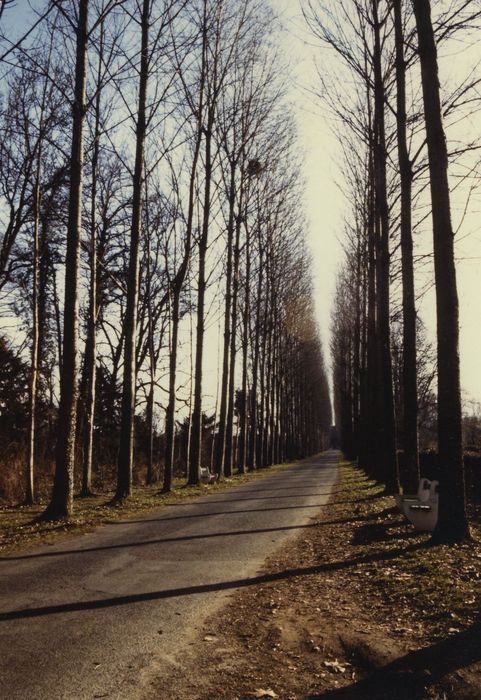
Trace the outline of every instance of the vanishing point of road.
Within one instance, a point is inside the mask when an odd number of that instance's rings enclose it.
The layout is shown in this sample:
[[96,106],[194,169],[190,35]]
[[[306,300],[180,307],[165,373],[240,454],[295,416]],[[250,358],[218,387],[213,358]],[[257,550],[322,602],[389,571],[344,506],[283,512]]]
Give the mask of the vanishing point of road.
[[169,666],[182,672],[183,649],[196,638],[205,619],[224,603],[227,595],[239,588],[255,584],[266,560],[289,538],[299,533],[327,502],[337,475],[338,452],[330,451],[310,460],[233,488],[157,510],[134,520],[117,521],[61,543],[0,558],[0,698],[8,700],[77,700],[105,698],[128,700],[149,698],[150,684],[156,673]]

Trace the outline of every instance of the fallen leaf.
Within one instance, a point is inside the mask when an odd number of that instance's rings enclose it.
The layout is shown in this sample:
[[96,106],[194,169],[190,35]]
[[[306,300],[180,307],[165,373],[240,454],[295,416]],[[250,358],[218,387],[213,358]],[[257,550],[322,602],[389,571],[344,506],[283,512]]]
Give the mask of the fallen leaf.
[[325,660],[323,663],[324,666],[330,670],[336,673],[345,673],[350,664],[346,662],[341,663],[336,659],[332,661]]
[[254,697],[259,698],[276,698],[278,697],[276,693],[271,689],[257,689],[254,694]]

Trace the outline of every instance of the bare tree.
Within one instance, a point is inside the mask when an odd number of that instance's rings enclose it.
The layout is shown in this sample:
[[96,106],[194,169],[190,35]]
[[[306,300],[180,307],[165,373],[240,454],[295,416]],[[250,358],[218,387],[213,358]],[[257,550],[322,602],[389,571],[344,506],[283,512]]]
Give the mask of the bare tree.
[[64,324],[60,400],[55,476],[52,497],[43,517],[49,519],[53,519],[70,516],[73,508],[73,477],[75,457],[76,420],[78,383],[78,348],[79,272],[83,174],[84,153],[83,144],[85,113],[86,66],[88,33],[88,0],[80,0],[77,22],[75,27],[76,43],[75,76],[70,164],[70,190],[68,214],[67,243],[65,266],[65,285]]
[[432,208],[436,294],[437,324],[438,392],[438,433],[439,459],[441,467],[439,515],[434,538],[438,541],[459,541],[469,537],[469,528],[467,520],[462,441],[462,426],[459,363],[459,338],[458,301],[454,252],[454,235],[451,220],[447,148],[442,118],[436,46],[431,18],[430,0],[413,0],[413,8],[416,20],[422,84],[429,165]]
[[146,121],[147,87],[149,68],[149,34],[152,0],[143,0],[138,22],[141,32],[138,104],[137,108],[135,162],[133,178],[132,212],[126,306],[124,321],[124,365],[122,399],[121,420],[117,484],[115,498],[119,500],[130,496],[132,487],[132,473],[134,438],[134,421],[136,390],[136,376],[137,372],[135,355],[137,326],[139,280],[139,250],[141,226],[141,208],[144,177],[144,152],[147,126]]
[[[45,138],[45,112],[50,92],[47,78],[44,76],[39,108],[37,145],[36,150],[37,155],[32,200],[33,236],[32,302],[32,338],[30,376],[30,390],[29,431],[26,470],[26,493],[25,500],[27,504],[31,504],[35,501],[34,488],[37,413],[39,364],[40,330],[40,296],[39,292],[40,264],[40,237],[42,162],[43,150],[43,142]],[[50,44],[45,70],[49,71],[52,45]]]

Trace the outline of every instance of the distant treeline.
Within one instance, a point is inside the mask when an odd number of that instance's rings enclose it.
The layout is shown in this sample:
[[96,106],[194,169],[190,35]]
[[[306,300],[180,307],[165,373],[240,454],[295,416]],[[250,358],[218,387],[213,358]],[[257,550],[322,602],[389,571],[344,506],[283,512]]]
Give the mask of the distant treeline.
[[[158,483],[168,492],[175,472],[184,474],[190,484],[198,484],[201,467],[210,466],[220,477],[315,452],[323,446],[331,424],[329,389],[314,309],[310,256],[306,241],[301,164],[293,117],[286,99],[289,73],[275,36],[280,25],[269,3],[252,0],[166,0],[120,1],[67,0],[61,3],[37,2],[31,16],[14,3],[5,3],[0,14],[1,74],[0,221],[0,312],[10,325],[1,335],[3,360],[0,431],[3,490],[11,498],[33,503],[50,483],[51,498],[44,517],[55,519],[71,515],[75,490],[86,496],[95,488],[114,485],[116,500],[128,499],[134,482]],[[212,343],[212,329],[217,329],[217,348]]]

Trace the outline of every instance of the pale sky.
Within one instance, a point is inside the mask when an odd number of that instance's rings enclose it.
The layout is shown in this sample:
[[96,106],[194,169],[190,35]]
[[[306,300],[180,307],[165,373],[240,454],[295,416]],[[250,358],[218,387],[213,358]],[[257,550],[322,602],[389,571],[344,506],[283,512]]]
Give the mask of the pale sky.
[[[306,89],[316,82],[315,57],[321,65],[326,50],[313,46],[313,40],[304,27],[298,0],[272,0],[275,8],[282,16],[286,29],[283,39],[286,53],[292,57],[295,84],[292,93],[299,129],[300,144],[305,153],[304,174],[307,180],[306,211],[310,223],[309,240],[313,256],[318,318],[327,358],[328,354],[330,314],[337,270],[343,258],[341,244],[344,213],[350,210],[338,184],[343,182],[338,169],[341,157],[337,141],[320,106],[306,94]],[[466,196],[453,201],[453,225],[457,231],[458,283],[460,306],[460,323],[461,379],[464,398],[481,401],[481,331],[479,317],[481,281],[481,228],[478,222],[480,193],[474,190],[466,208]],[[473,64],[473,55],[461,46],[441,63],[441,83],[451,81]],[[418,311],[433,341],[435,337],[435,317],[434,296],[431,291],[422,299]],[[423,248],[432,248],[431,218],[424,223]],[[479,131],[479,125],[472,121],[467,128]],[[481,55],[477,48],[476,62]]]
[[[305,208],[309,223],[308,240],[312,251],[317,313],[327,362],[329,363],[329,337],[330,316],[337,271],[343,258],[341,243],[345,215],[349,213],[349,206],[339,186],[342,181],[338,167],[341,161],[340,149],[321,104],[308,95],[308,89],[316,83],[315,59],[327,71],[329,60],[325,50],[315,46],[302,18],[299,0],[271,0],[275,8],[282,17],[286,30],[281,34],[282,48],[291,59],[293,70],[293,83],[290,97],[297,119],[299,134],[299,146],[304,154],[304,176],[306,180]],[[474,191],[466,208],[466,197],[458,197],[453,206],[453,223],[457,230],[458,282],[460,305],[461,337],[461,376],[464,396],[481,402],[481,372],[479,366],[481,351],[481,332],[478,318],[479,294],[481,287],[481,229],[479,225],[481,190]],[[210,318],[206,352],[206,409],[212,408],[215,403],[215,388],[217,381],[219,331],[216,318]],[[481,49],[475,49],[474,57],[461,46],[453,48],[452,55],[445,58],[441,65],[441,82],[456,82],[457,74],[465,74],[481,57]],[[421,300],[419,314],[428,329],[431,340],[435,338],[434,296],[432,291]],[[432,250],[430,219],[424,225],[422,252]],[[479,134],[480,119],[476,118],[463,124],[463,128]],[[431,278],[429,269],[418,276],[422,283]],[[184,356],[185,371],[189,362]],[[213,317],[220,317],[220,311],[216,314],[214,309]]]

